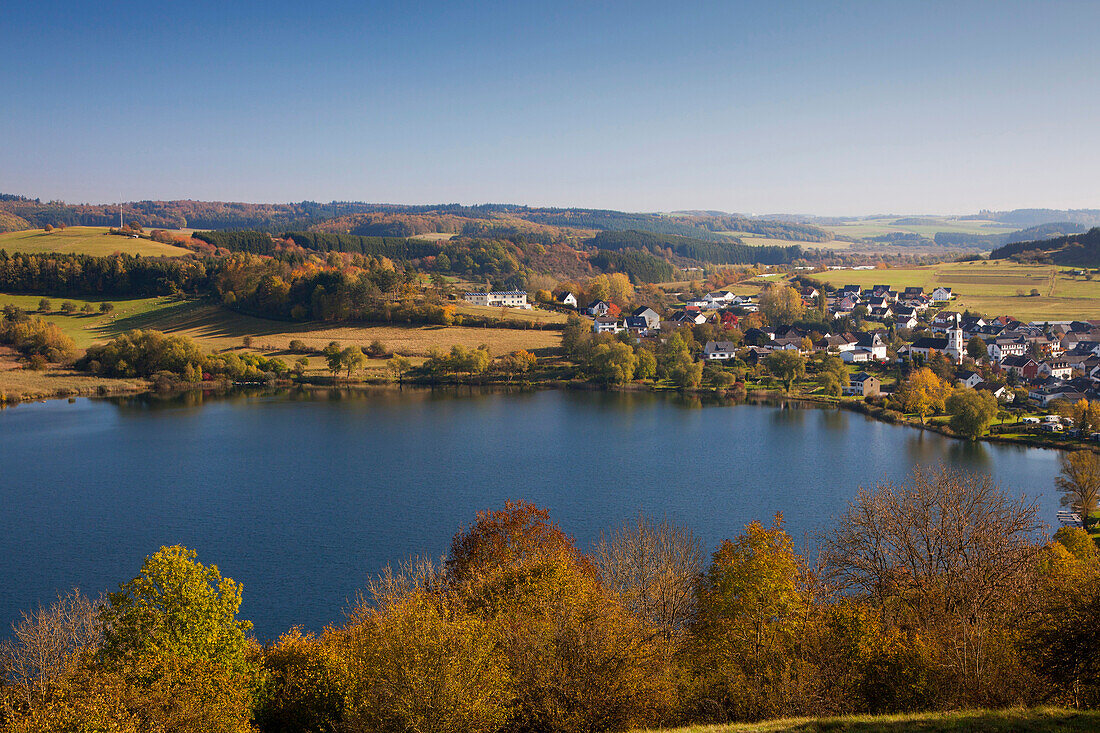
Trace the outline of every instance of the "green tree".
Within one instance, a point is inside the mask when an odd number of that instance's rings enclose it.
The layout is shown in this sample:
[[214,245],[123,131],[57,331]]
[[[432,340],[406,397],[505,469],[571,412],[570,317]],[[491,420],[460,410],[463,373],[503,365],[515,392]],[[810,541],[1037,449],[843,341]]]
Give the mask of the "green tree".
[[407,357],[399,355],[395,355],[387,361],[387,370],[390,374],[391,378],[395,378],[400,384],[403,383],[403,377],[412,367],[412,363]]
[[765,357],[765,365],[771,375],[783,383],[787,394],[791,391],[794,382],[805,374],[806,359],[796,351],[783,349],[772,352]]
[[988,392],[981,392],[968,388],[962,388],[954,391],[945,401],[945,409],[951,415],[950,422],[951,428],[956,432],[974,439],[984,434],[998,412],[998,405],[995,397]]
[[967,343],[966,350],[968,355],[976,361],[979,361],[987,356],[987,349],[985,343],[980,336],[974,335]]
[[325,346],[322,352],[325,359],[329,371],[332,375],[335,378],[343,366],[343,354],[344,350],[338,342],[334,341]]
[[356,346],[349,346],[341,352],[340,357],[341,366],[346,370],[346,377],[350,380],[354,372],[362,368],[366,363],[366,357],[361,348]]
[[632,348],[618,341],[609,343],[600,344],[593,349],[590,361],[590,368],[594,377],[606,384],[621,384],[633,380],[637,361]]
[[657,373],[657,363],[655,355],[651,349],[641,347],[636,350],[637,363],[635,371],[635,377],[639,379],[653,379]]
[[109,302],[101,302],[99,306],[99,312],[102,314],[108,314],[114,311],[115,308],[113,304]]
[[232,579],[222,577],[216,565],[205,566],[195,560],[197,552],[179,545],[162,548],[145,560],[138,576],[121,587],[119,592],[110,594],[104,613],[104,641],[101,654],[108,663],[139,658],[158,660],[171,658],[209,663],[243,674],[250,674],[254,669],[248,655],[250,622],[236,619],[241,600],[241,586]]

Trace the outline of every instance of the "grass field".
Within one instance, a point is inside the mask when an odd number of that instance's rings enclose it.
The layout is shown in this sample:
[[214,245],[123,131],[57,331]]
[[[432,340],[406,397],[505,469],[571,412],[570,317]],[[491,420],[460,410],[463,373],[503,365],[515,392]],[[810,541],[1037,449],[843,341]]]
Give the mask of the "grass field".
[[[849,270],[831,271],[820,276],[833,286],[856,284],[864,288],[879,284],[887,284],[896,289],[912,286],[923,286],[926,292],[937,286],[951,287],[957,296],[950,307],[955,310],[971,309],[992,316],[1005,314],[1024,320],[1059,320],[1100,318],[1100,280],[1087,281],[1082,278],[1072,278],[1064,268],[1039,265],[1023,265],[1000,261],[980,261],[963,263],[944,263],[923,267],[855,271]],[[1027,295],[1033,288],[1041,292],[1036,298]]]
[[851,249],[852,243],[846,241],[834,240],[825,242],[795,241],[763,237],[752,233],[731,231],[719,233],[739,237],[746,245],[763,246],[787,246],[798,245],[805,249]]
[[[878,236],[895,232],[912,233],[931,238],[938,232],[949,232],[975,234],[996,234],[1017,231],[1019,227],[982,220],[958,220],[947,217],[882,217],[823,227],[837,234],[858,238]],[[926,219],[931,223],[925,224],[897,224],[896,221],[914,218]]]
[[[53,312],[38,315],[55,323],[83,349],[95,342],[104,342],[130,329],[151,329],[193,337],[207,352],[242,347],[244,336],[252,337],[255,349],[270,352],[285,351],[291,339],[299,339],[312,348],[320,349],[333,340],[349,345],[366,346],[379,339],[390,351],[412,356],[425,356],[432,347],[447,349],[456,344],[471,347],[487,344],[494,356],[522,349],[537,351],[555,347],[560,343],[560,332],[547,330],[421,325],[372,325],[366,326],[295,323],[262,319],[236,313],[222,307],[197,301],[180,301],[173,298],[153,298],[111,301],[116,310],[110,315],[64,315],[56,311],[65,298],[51,298]],[[31,312],[36,312],[41,296],[0,294],[0,306],[11,303]],[[564,315],[543,311],[521,311],[509,309],[508,318],[522,318],[525,313],[533,319],[562,322]],[[88,301],[98,308],[98,302],[71,298],[79,309]],[[499,309],[469,308],[486,312],[494,317],[499,316]],[[461,306],[458,312],[466,312],[467,306]]]
[[107,227],[69,227],[63,230],[55,230],[49,233],[39,230],[0,233],[0,249],[5,249],[10,253],[18,252],[35,254],[42,253],[74,253],[101,256],[117,253],[138,254],[145,256],[178,256],[189,254],[189,250],[148,240],[109,235]]
[[989,711],[983,710],[886,716],[854,716],[831,718],[774,720],[760,723],[711,726],[696,726],[665,731],[665,733],[1013,733],[1074,733],[1100,730],[1100,712],[1048,708]]

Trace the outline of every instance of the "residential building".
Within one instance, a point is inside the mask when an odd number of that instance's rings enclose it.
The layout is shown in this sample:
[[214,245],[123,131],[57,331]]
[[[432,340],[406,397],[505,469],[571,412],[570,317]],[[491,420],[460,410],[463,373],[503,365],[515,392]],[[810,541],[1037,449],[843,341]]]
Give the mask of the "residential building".
[[465,292],[465,300],[474,305],[493,307],[508,307],[526,309],[532,308],[527,301],[527,293],[523,291],[494,291],[490,292]]

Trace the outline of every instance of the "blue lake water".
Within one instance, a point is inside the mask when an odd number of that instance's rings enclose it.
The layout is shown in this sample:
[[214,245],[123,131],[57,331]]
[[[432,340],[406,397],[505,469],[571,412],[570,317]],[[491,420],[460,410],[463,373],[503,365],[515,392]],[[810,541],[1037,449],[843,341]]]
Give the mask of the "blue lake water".
[[586,549],[604,532],[642,511],[687,524],[712,548],[754,519],[766,520],[782,510],[790,532],[800,544],[842,511],[861,484],[904,479],[914,464],[953,466],[990,473],[1004,489],[1039,498],[1043,519],[1053,524],[1059,501],[1052,487],[1059,455],[1054,451],[962,442],[910,428],[888,425],[851,412],[790,406],[703,404],[694,399],[650,394],[550,391],[514,393],[408,390],[371,391],[134,398],[27,404],[0,411],[0,637],[20,612],[75,586],[94,596],[136,575],[143,558],[164,544],[185,544],[245,586],[241,615],[254,621],[259,638],[272,638],[295,624],[316,630],[337,622],[365,580],[387,564],[417,554],[441,556],[455,532],[481,509],[500,506],[507,499],[524,499],[549,508],[554,519]]

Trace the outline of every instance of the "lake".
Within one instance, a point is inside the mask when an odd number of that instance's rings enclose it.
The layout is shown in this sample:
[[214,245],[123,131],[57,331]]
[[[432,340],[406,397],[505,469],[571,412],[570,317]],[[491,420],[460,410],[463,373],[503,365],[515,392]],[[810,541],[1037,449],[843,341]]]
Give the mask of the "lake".
[[375,390],[266,393],[58,400],[0,410],[0,637],[20,612],[76,586],[93,596],[135,576],[144,557],[166,544],[186,544],[244,586],[241,616],[253,620],[258,637],[268,640],[296,624],[315,630],[343,620],[343,609],[382,566],[416,554],[445,554],[454,533],[481,509],[500,507],[506,499],[524,499],[549,508],[552,517],[585,548],[639,511],[669,518],[693,529],[711,549],[754,519],[768,521],[780,510],[795,541],[802,544],[843,510],[858,488],[883,479],[903,480],[914,464],[945,464],[990,473],[1002,487],[1039,498],[1043,520],[1055,523],[1057,451],[968,443],[844,411],[792,405],[712,404],[673,395],[563,391],[498,392],[470,390],[379,389]]

